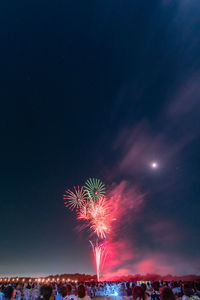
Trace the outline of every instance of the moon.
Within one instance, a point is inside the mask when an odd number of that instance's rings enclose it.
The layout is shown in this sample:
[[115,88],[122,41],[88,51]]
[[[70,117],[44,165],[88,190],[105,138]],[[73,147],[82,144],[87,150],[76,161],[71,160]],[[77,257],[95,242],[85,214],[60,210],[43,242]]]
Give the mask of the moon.
[[156,169],[158,168],[158,163],[154,161],[152,162],[151,163],[151,168]]

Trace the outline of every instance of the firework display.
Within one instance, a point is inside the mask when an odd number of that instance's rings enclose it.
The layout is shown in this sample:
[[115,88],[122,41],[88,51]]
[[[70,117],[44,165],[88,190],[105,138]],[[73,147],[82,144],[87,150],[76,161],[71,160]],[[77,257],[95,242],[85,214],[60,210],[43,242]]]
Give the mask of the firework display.
[[100,278],[100,272],[103,266],[106,256],[105,254],[106,252],[103,241],[110,232],[110,205],[108,200],[105,195],[105,185],[98,179],[93,178],[89,178],[85,183],[84,187],[78,188],[74,187],[74,192],[68,189],[65,193],[63,197],[65,202],[66,207],[68,207],[72,210],[76,209],[77,219],[84,222],[85,226],[89,228],[92,234],[95,235],[98,239],[95,244],[90,241],[92,246],[96,264],[97,276],[98,282]]

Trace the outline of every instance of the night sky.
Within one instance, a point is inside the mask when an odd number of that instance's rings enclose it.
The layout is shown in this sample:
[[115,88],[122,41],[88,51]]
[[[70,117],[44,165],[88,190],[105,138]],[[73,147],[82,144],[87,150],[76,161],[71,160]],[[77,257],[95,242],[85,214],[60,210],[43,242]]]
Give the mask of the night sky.
[[[84,184],[85,180],[90,177],[100,178],[108,186],[123,182],[137,188],[143,199],[137,211],[132,214],[132,220],[123,232],[123,242],[115,240],[121,247],[118,255],[119,263],[111,272],[126,273],[145,273],[200,274],[200,167],[199,163],[200,139],[200,2],[193,0],[156,0],[152,1],[130,0],[95,0],[89,1],[53,0],[5,1],[0,3],[0,115],[1,142],[0,151],[0,245],[0,275],[35,275],[66,273],[95,273],[87,231],[77,233],[75,215],[65,208],[62,196],[66,188]],[[157,170],[150,167],[152,160],[158,163]],[[122,253],[133,253],[127,258],[121,258]]]

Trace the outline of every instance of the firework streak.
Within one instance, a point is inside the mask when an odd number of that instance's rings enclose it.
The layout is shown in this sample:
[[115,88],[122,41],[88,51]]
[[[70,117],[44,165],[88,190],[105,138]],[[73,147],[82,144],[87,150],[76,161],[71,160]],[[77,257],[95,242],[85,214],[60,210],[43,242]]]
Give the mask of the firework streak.
[[89,228],[92,233],[97,236],[97,240],[95,244],[90,241],[92,246],[96,264],[97,278],[98,282],[100,279],[100,273],[103,267],[106,258],[107,252],[103,243],[106,237],[110,232],[111,228],[110,207],[108,199],[106,199],[105,194],[105,185],[98,179],[93,178],[89,178],[86,182],[84,187],[78,188],[74,187],[74,192],[69,189],[65,191],[63,198],[65,202],[66,207],[68,207],[72,210],[76,209],[77,216],[77,220],[84,222],[85,226]]
[[90,242],[92,246],[95,259],[96,265],[97,277],[97,281],[100,281],[100,273],[102,268],[103,270],[103,268],[107,254],[107,250],[106,252],[103,242],[102,244],[98,244],[98,242],[97,241],[95,246],[90,240]]

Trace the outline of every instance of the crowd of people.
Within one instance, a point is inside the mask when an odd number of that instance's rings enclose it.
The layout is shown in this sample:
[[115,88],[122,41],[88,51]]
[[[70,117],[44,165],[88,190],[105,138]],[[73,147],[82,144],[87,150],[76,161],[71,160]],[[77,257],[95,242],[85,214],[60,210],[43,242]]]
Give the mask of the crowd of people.
[[11,283],[1,282],[0,287],[0,300],[78,300],[89,300],[92,298],[103,297],[108,299],[114,298],[117,300],[200,300],[200,282],[192,282],[188,283],[178,282],[162,282],[156,281],[154,282],[101,282],[97,283],[93,282],[77,283],[79,282],[67,283],[61,283],[53,282],[46,284],[41,284],[38,282]]

